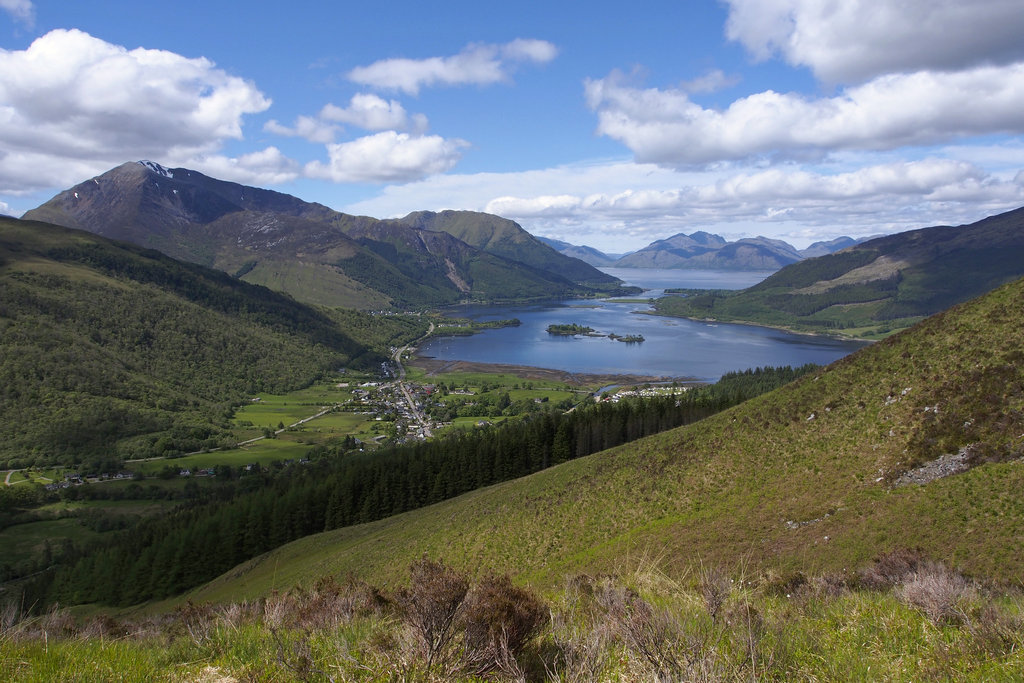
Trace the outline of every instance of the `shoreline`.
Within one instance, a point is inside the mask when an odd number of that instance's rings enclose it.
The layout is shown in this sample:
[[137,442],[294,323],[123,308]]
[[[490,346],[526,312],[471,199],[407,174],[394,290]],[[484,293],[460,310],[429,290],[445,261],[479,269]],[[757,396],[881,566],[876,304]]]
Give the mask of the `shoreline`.
[[509,374],[529,380],[552,380],[575,386],[606,386],[612,384],[638,384],[675,382],[691,385],[703,385],[708,383],[692,377],[682,377],[602,373],[582,373],[539,367],[510,364],[488,363],[458,360],[442,360],[427,356],[415,355],[411,360],[407,361],[408,365],[425,370],[428,377],[450,372],[484,372],[498,374]]
[[833,334],[803,330],[798,330],[780,325],[773,325],[749,321],[729,320],[710,318],[700,318],[689,316],[672,315],[652,310],[648,311],[632,311],[631,313],[643,315],[650,315],[668,318],[682,319],[706,323],[740,325],[756,327],[782,331],[792,334],[815,337],[822,337],[840,341],[853,341],[874,344],[882,339],[873,339],[851,335]]

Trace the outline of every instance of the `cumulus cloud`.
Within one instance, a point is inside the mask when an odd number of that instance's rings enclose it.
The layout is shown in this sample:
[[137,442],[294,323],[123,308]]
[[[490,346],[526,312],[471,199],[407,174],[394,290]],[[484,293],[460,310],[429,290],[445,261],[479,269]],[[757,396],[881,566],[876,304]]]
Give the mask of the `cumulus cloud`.
[[786,215],[792,216],[794,207],[818,205],[822,202],[861,201],[901,196],[921,200],[944,200],[950,197],[970,195],[973,200],[1015,201],[1024,198],[1024,189],[1018,181],[1004,182],[997,180],[975,165],[960,161],[944,159],[927,159],[919,161],[882,164],[844,173],[828,174],[795,169],[774,169],[732,175],[710,183],[674,189],[628,189],[611,194],[541,196],[524,198],[504,196],[488,202],[486,210],[516,218],[543,216],[570,216],[582,213],[592,219],[599,215],[621,217],[632,215],[646,216],[668,212],[681,216],[711,208],[725,215],[750,218],[780,215],[778,205],[786,204]]
[[264,131],[289,137],[301,137],[311,142],[325,144],[333,143],[343,127],[338,124],[347,124],[370,131],[382,131],[386,130],[407,131],[419,135],[426,131],[428,124],[426,116],[419,114],[410,115],[400,103],[394,100],[389,101],[372,94],[359,93],[353,96],[348,106],[343,108],[331,103],[324,106],[316,116],[298,116],[293,126],[286,126],[273,119],[264,124]]
[[551,61],[557,54],[557,48],[547,41],[532,39],[518,39],[506,44],[471,44],[455,55],[446,57],[433,57],[419,60],[403,58],[386,59],[353,69],[346,75],[354,82],[381,89],[399,90],[416,96],[421,88],[431,86],[484,85],[507,81],[516,65],[523,62],[541,64]]
[[[992,172],[972,163],[952,158],[929,158],[912,161],[874,163],[847,170],[821,169],[810,170],[789,166],[741,172],[712,171],[681,173],[651,165],[624,163],[576,165],[517,173],[445,174],[408,185],[387,187],[378,197],[345,208],[351,212],[383,216],[401,216],[413,210],[452,208],[482,210],[516,220],[531,232],[613,251],[635,248],[676,233],[703,229],[736,238],[768,234],[804,246],[815,240],[848,235],[856,237],[940,224],[965,223],[1024,204],[1024,172],[1006,174]],[[1023,151],[1017,158],[1017,168],[1024,159]]]
[[101,40],[79,30],[54,30],[35,40],[25,51],[0,50],[0,146],[6,153],[0,160],[0,188],[11,193],[63,184],[72,171],[77,181],[130,159],[159,159],[175,163],[217,152],[226,139],[242,139],[242,117],[266,110],[272,103],[251,82],[225,73],[205,58],[187,58],[168,51],[139,48],[130,50]]
[[300,173],[299,164],[285,156],[278,148],[272,146],[264,149],[234,158],[221,155],[208,155],[197,158],[190,162],[189,167],[216,178],[256,186],[272,185],[289,182],[298,177]]
[[23,23],[30,27],[34,26],[35,14],[35,9],[31,0],[0,0],[0,8],[10,14],[14,19]]
[[461,139],[446,139],[439,136],[418,136],[392,131],[386,131],[347,142],[327,145],[329,160],[327,164],[317,161],[311,162],[305,166],[305,173],[308,177],[325,179],[337,182],[405,182],[448,171],[461,159],[461,150],[469,145]]
[[685,81],[681,84],[681,90],[691,93],[711,93],[719,91],[737,84],[740,79],[735,76],[729,76],[719,69],[712,69],[696,79]]
[[264,125],[264,131],[288,137],[301,137],[311,142],[325,144],[333,142],[338,131],[339,127],[314,117],[304,116],[299,116],[292,127],[281,124],[275,119],[268,120]]
[[365,93],[356,93],[351,99],[346,109],[332,104],[326,105],[319,114],[322,119],[353,125],[363,129],[373,131],[396,130],[411,130],[418,133],[423,132],[427,126],[427,118],[421,114],[409,115],[401,104],[394,100],[385,100],[377,95]]
[[509,196],[498,197],[488,202],[484,208],[485,212],[503,216],[512,216],[519,218],[546,216],[566,216],[574,212],[581,204],[581,199],[573,195],[543,195],[535,197],[525,198]]
[[921,72],[883,76],[859,86],[849,88],[834,97],[815,98],[767,91],[736,100],[725,110],[707,109],[693,102],[684,90],[641,89],[625,84],[619,74],[584,83],[588,105],[598,113],[598,132],[624,143],[640,161],[682,165],[746,159],[763,155],[795,156],[810,153],[824,154],[835,149],[894,149],[902,146],[935,144],[971,136],[1024,132],[1024,62],[1005,66],[986,66],[958,72]]
[[927,70],[956,70],[991,64],[1005,64],[1024,58],[1024,13],[1018,0],[848,0],[826,3],[816,0],[725,0],[729,6],[726,35],[742,44],[757,58],[764,59],[777,55],[789,63],[810,68],[817,77],[830,83],[857,82],[885,73]]

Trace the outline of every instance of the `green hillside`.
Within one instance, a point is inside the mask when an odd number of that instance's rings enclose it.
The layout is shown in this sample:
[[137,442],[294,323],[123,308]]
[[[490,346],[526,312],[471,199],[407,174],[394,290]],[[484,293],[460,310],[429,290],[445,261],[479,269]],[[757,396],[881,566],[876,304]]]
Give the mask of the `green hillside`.
[[668,296],[656,301],[656,311],[665,315],[747,322],[787,327],[803,331],[853,334],[866,337],[883,336],[1024,275],[1024,209],[1018,209],[965,226],[927,228],[877,238],[829,255],[812,258],[787,266],[755,286],[738,292],[684,292],[685,296]]
[[[505,572],[536,585],[554,585],[579,572],[620,574],[653,562],[671,577],[682,578],[703,563],[747,571],[840,572],[862,566],[882,552],[909,546],[977,576],[1013,582],[1024,572],[1024,560],[1019,551],[1024,528],[1024,471],[1019,463],[1024,451],[1024,281],[1017,281],[863,350],[811,376],[698,423],[557,466],[528,477],[483,489],[418,511],[302,539],[245,564],[188,596],[194,600],[235,600],[263,595],[325,574],[358,576],[379,585],[400,581],[410,563],[425,552],[474,573]],[[967,471],[921,484],[895,485],[901,475],[942,455],[958,455]]]
[[9,468],[46,463],[67,464],[166,454],[220,445],[231,408],[258,391],[283,392],[304,386],[326,372],[349,364],[376,363],[380,358],[367,347],[372,343],[385,349],[390,335],[375,328],[384,323],[361,314],[333,314],[301,305],[286,295],[239,281],[219,271],[175,261],[157,252],[110,241],[92,234],[31,221],[0,219],[0,458]]
[[420,229],[445,232],[468,244],[487,252],[514,261],[524,263],[550,274],[578,283],[600,288],[612,288],[620,284],[617,279],[580,260],[560,253],[529,233],[513,221],[490,214],[468,211],[449,211],[436,212],[427,211],[413,212],[398,222]]

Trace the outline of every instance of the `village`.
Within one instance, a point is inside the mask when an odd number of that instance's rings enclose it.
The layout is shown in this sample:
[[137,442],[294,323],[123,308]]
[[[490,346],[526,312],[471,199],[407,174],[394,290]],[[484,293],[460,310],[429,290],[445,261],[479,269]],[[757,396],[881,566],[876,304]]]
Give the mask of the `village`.
[[[359,432],[344,433],[346,448],[360,451],[428,439],[449,429],[481,428],[506,419],[546,410],[570,410],[585,400],[616,402],[626,398],[654,397],[685,392],[689,387],[676,385],[610,386],[594,393],[567,387],[539,386],[528,380],[484,383],[475,386],[443,378],[435,383],[409,380],[402,364],[409,347],[392,348],[392,361],[380,363],[377,378],[352,376],[333,385],[340,400],[330,404],[311,406],[307,415],[288,424],[281,422],[274,427],[263,426],[258,434],[223,446],[139,461],[127,460],[119,470],[85,473],[57,468],[46,472],[23,472],[27,478],[13,477],[16,471],[9,472],[5,484],[10,485],[30,480],[43,484],[47,491],[55,492],[89,484],[153,479],[236,478],[259,472],[268,465],[266,458],[246,462],[242,453],[257,453],[261,442],[278,445],[272,441],[306,429],[316,429],[318,418],[343,413],[364,417]],[[274,466],[281,468],[306,465],[310,459],[301,455],[273,461]],[[264,403],[262,397],[252,397],[248,404],[258,406]]]

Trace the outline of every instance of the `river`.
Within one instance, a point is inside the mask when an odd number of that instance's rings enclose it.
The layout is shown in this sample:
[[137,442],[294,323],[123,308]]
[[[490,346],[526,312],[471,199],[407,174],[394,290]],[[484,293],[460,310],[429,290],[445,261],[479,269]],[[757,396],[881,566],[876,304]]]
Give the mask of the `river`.
[[[802,365],[806,363],[828,364],[866,345],[860,342],[797,334],[756,326],[703,322],[643,314],[652,309],[648,304],[610,300],[572,300],[520,305],[467,305],[450,308],[448,314],[480,321],[519,318],[521,326],[487,330],[472,336],[435,338],[421,345],[417,355],[441,359],[531,366],[583,373],[659,376],[715,381],[725,372],[767,366]],[[698,270],[638,269],[608,269],[601,270],[646,290],[639,298],[657,297],[668,287],[738,289],[755,284],[771,273]],[[548,324],[574,323],[592,328],[601,334],[642,335],[646,341],[634,344],[615,341],[606,337],[566,337],[547,334]]]

